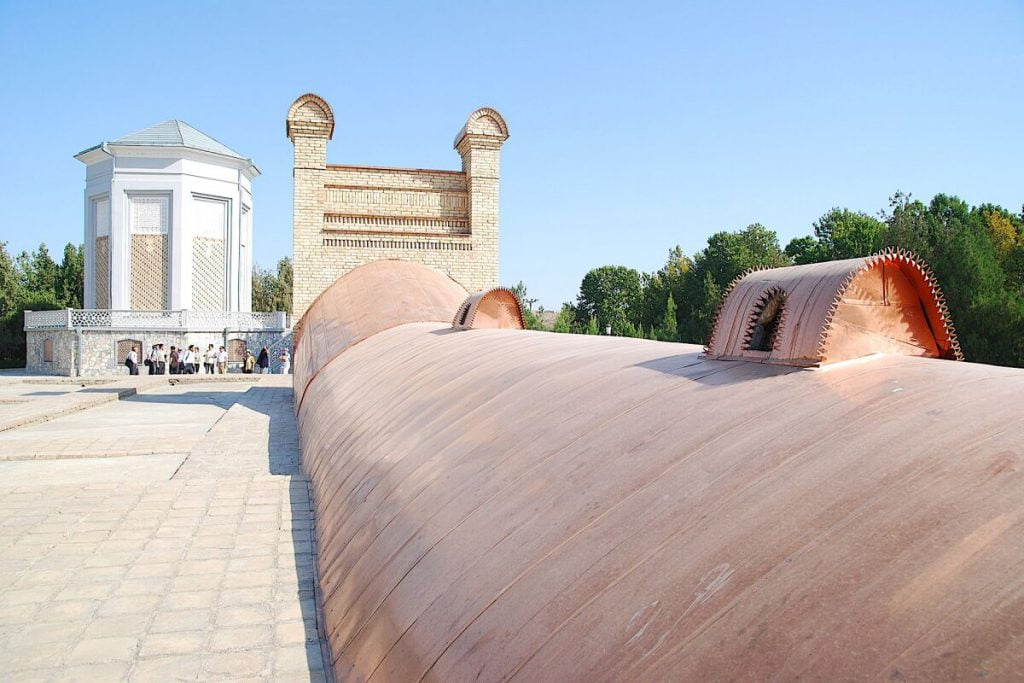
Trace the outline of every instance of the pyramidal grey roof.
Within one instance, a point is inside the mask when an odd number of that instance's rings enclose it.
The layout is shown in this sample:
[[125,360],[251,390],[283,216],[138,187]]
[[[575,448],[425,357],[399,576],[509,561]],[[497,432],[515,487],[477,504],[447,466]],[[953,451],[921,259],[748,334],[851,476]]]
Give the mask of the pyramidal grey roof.
[[121,145],[182,147],[191,148],[241,159],[247,158],[183,121],[171,119],[132,133],[112,141],[108,144]]

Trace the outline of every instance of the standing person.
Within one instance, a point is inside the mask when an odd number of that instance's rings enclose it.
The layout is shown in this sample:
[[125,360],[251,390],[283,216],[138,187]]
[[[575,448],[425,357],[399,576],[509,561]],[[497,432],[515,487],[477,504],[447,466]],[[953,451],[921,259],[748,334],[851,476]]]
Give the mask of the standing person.
[[247,348],[246,352],[246,356],[244,361],[243,372],[245,374],[253,374],[253,372],[256,362],[255,358],[251,352]]
[[157,374],[158,349],[156,344],[153,344],[147,360],[147,364],[149,367],[149,373],[147,374],[153,375]]
[[200,350],[198,345],[192,345],[192,374],[200,374],[200,366],[202,361],[201,354]]
[[281,353],[279,357],[279,361],[281,362],[281,374],[286,374],[286,375],[290,373],[290,353],[288,349],[284,348]]
[[214,374],[214,368],[215,366],[217,353],[212,343],[209,345],[204,357],[205,374]]
[[182,359],[182,365],[181,369],[183,374],[192,374],[193,370],[193,356],[192,347],[191,345],[184,351]]
[[180,374],[181,370],[181,354],[177,348],[172,345],[170,348],[169,360],[170,358],[169,369],[170,374]]
[[216,356],[218,372],[220,374],[227,374],[227,363],[228,357],[224,346],[220,346]]
[[138,353],[137,355],[134,345],[130,350],[125,361],[125,363],[129,370],[129,375],[139,375],[138,364]]
[[166,374],[167,364],[167,354],[164,348],[164,344],[160,342],[157,346],[157,374],[162,375]]
[[268,347],[263,346],[256,362],[257,365],[260,369],[260,374],[268,374],[270,364]]

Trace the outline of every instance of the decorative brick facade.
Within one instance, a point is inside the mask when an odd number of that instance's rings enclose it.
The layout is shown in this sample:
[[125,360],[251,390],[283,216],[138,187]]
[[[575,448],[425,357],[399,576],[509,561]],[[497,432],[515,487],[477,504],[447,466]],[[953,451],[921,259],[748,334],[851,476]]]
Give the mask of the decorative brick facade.
[[298,318],[321,292],[351,268],[385,258],[415,261],[444,271],[471,292],[498,285],[500,148],[508,136],[508,128],[498,112],[487,108],[476,110],[456,137],[455,148],[462,158],[462,171],[406,169],[327,164],[327,141],[333,137],[334,119],[330,106],[315,93],[298,97],[289,110],[285,132],[294,144],[293,252],[294,260],[293,312]]

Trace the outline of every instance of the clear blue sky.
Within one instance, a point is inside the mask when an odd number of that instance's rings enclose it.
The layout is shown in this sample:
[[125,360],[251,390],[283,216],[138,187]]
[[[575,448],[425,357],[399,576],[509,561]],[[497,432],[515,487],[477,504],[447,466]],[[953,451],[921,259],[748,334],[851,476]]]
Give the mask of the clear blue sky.
[[991,201],[1018,211],[1023,201],[1024,2],[903,2],[707,3],[581,2],[79,3],[0,0],[0,129],[4,130],[0,183],[0,237],[14,251],[81,241],[84,167],[71,156],[85,148],[169,118],[181,118],[255,160],[264,174],[254,182],[256,260],[268,266],[291,251],[291,145],[283,133],[286,110],[296,96],[313,90],[331,102],[337,121],[330,162],[458,169],[451,141],[471,110],[484,105],[500,109],[512,131],[503,153],[501,278],[508,285],[522,279],[548,308],[573,298],[587,269],[612,262],[653,271],[676,243],[692,254],[712,232],[760,222],[777,231],[782,241],[811,231],[811,222],[835,204],[876,213],[897,188],[926,199],[938,192],[956,193],[971,203]]

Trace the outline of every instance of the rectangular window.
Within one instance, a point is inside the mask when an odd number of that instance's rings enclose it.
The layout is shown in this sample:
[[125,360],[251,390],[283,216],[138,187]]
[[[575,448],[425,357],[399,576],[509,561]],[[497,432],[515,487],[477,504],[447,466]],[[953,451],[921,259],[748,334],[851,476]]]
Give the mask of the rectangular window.
[[169,195],[130,195],[130,226],[132,234],[141,234],[164,235],[168,234],[169,210]]
[[198,195],[193,195],[192,254],[192,309],[204,311],[222,311],[228,308],[227,287],[228,260],[227,241],[230,206],[229,200]]
[[111,224],[110,201],[109,197],[105,196],[92,200],[93,225],[95,233],[94,248],[94,307],[98,309],[107,309],[110,305],[110,238]]
[[109,237],[111,225],[110,224],[110,204],[109,197],[104,197],[93,200],[95,233],[96,237]]
[[130,307],[134,310],[166,310],[169,305],[169,267],[170,261],[169,228],[171,195],[167,193],[157,194],[128,194],[129,206],[128,217],[131,236],[130,293]]
[[227,224],[227,211],[228,205],[227,201],[223,200],[194,196],[194,204],[196,221],[193,232],[193,236],[225,240]]

